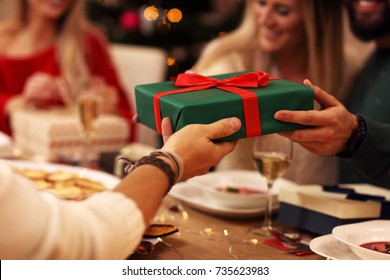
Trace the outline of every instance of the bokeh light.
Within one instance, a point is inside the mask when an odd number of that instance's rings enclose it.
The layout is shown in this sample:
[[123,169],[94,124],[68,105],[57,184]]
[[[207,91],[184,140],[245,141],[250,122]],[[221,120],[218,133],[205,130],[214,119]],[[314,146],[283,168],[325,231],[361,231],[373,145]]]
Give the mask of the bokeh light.
[[172,66],[176,64],[176,59],[173,57],[168,57],[167,62],[168,66]]
[[168,20],[174,23],[180,22],[180,21],[182,18],[182,13],[179,9],[175,8],[168,10],[167,16]]
[[159,16],[159,12],[157,8],[153,5],[154,6],[150,6],[146,8],[145,7],[144,14],[144,18],[149,21],[156,21]]
[[120,23],[123,28],[128,30],[132,31],[136,30],[139,26],[140,25],[140,21],[138,15],[139,14],[135,11],[124,11],[120,16]]

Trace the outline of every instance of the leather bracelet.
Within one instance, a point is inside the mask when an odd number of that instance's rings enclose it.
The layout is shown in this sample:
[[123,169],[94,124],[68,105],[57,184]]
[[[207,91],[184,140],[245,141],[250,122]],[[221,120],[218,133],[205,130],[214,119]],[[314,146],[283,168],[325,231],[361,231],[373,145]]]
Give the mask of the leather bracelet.
[[168,193],[170,189],[176,182],[176,176],[170,165],[163,160],[159,158],[157,158],[158,154],[154,154],[152,153],[151,155],[142,157],[142,158],[134,162],[129,159],[125,157],[119,157],[116,161],[122,160],[126,162],[127,162],[127,164],[124,168],[124,173],[128,174],[132,172],[133,170],[142,165],[149,164],[154,166],[158,168],[166,174],[168,178],[169,183],[168,192],[167,190]]
[[174,164],[176,169],[176,174],[175,183],[177,183],[181,178],[183,174],[183,164],[179,156],[174,153],[170,151],[162,150],[158,150],[151,153],[152,156],[161,156],[169,158]]
[[349,139],[346,144],[346,148],[345,150],[338,153],[337,156],[347,158],[353,156],[356,152],[367,133],[367,126],[365,121],[363,117],[359,115],[356,115],[358,122],[358,127],[351,135]]

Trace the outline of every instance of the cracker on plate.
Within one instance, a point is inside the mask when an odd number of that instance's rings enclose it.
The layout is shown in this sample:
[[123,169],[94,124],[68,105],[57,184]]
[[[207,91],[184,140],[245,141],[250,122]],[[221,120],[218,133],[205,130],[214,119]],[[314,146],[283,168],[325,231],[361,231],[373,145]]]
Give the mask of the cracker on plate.
[[20,174],[33,181],[38,189],[48,191],[62,198],[71,199],[80,199],[81,197],[85,197],[91,194],[107,190],[106,186],[99,182],[83,177],[81,177],[76,173],[64,170],[59,170],[51,172],[46,171],[42,169],[18,168],[14,168],[14,172]]

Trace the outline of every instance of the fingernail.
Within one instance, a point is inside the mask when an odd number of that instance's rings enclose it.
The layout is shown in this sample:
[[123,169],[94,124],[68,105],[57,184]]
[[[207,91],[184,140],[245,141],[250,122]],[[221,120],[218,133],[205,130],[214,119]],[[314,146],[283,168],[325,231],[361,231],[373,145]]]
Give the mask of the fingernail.
[[304,82],[305,85],[312,85],[311,81],[309,79],[305,79]]
[[240,124],[238,120],[239,119],[233,118],[232,118],[228,120],[230,121],[229,122],[233,130],[237,130],[239,128]]
[[283,119],[284,115],[282,112],[277,112],[274,114],[274,118],[278,120],[279,120]]

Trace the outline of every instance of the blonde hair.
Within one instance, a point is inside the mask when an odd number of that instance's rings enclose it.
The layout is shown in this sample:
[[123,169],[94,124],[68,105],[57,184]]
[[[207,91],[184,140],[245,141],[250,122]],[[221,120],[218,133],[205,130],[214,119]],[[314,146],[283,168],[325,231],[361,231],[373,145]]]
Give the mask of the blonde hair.
[[[343,80],[343,65],[344,59],[343,42],[342,19],[342,3],[338,0],[328,0],[324,1],[312,0],[299,0],[301,6],[307,41],[303,43],[308,51],[307,68],[308,78],[315,84],[339,97],[341,93],[340,84]],[[259,60],[263,59],[266,60],[267,55],[261,51],[258,41],[258,25],[252,5],[254,0],[247,0],[245,9],[242,21],[239,27],[227,35],[220,37],[209,43],[204,49],[200,58],[194,68],[196,72],[201,72],[212,66],[216,61],[222,59],[228,54],[235,54],[235,57],[240,57],[239,68],[245,69],[236,69],[237,71],[248,70],[254,70],[259,65]]]
[[[90,74],[86,59],[85,57],[86,53],[84,41],[84,34],[86,30],[92,28],[85,15],[85,0],[74,0],[69,9],[58,21],[56,42],[57,46],[57,57],[62,76],[63,76],[73,94],[83,85],[89,80]],[[17,23],[22,25],[23,28],[28,22],[28,17],[27,13],[28,9],[28,5],[27,0],[21,0],[18,7],[15,19]]]

